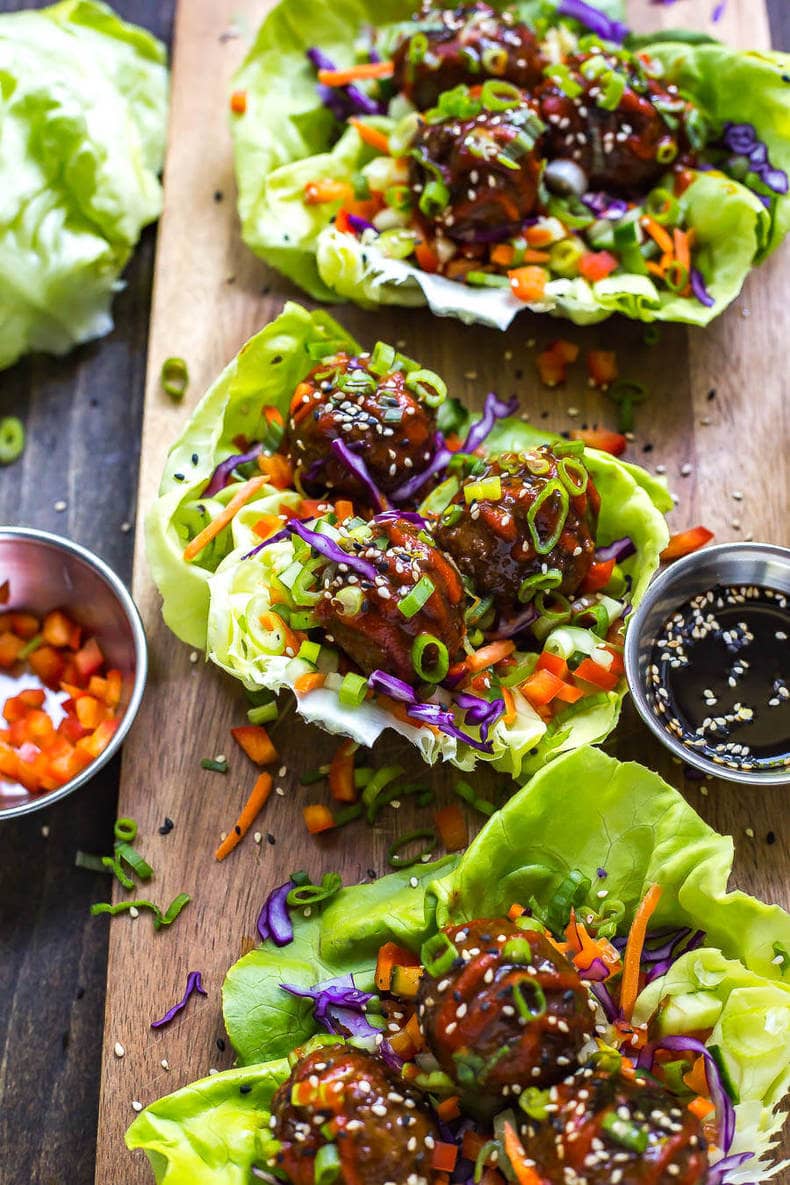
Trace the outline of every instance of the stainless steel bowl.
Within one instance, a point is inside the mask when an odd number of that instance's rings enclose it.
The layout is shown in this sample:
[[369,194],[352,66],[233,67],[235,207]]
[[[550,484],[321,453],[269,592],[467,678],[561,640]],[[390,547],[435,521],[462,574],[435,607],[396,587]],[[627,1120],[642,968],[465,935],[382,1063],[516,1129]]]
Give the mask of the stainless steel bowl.
[[790,783],[790,771],[741,771],[722,766],[696,753],[667,731],[650,706],[647,691],[647,676],[654,644],[661,628],[669,616],[691,598],[718,585],[753,585],[772,588],[790,594],[790,549],[764,543],[739,543],[719,545],[703,549],[675,562],[652,583],[638,608],[629,619],[625,645],[625,663],[626,675],[637,710],[650,729],[671,752],[688,764],[704,772],[726,780],[753,785],[772,785]]
[[[57,790],[33,794],[16,785],[0,782],[0,819],[21,815],[50,806],[73,792],[92,778],[116,753],[132,725],[143,695],[147,671],[147,655],[145,635],[137,608],[119,577],[96,555],[69,540],[47,532],[21,527],[0,528],[0,583],[8,580],[10,600],[3,610],[28,610],[40,617],[56,607],[71,613],[88,634],[96,637],[110,667],[119,669],[123,675],[122,716],[120,724],[105,751],[77,776]],[[3,677],[0,702],[14,693]]]

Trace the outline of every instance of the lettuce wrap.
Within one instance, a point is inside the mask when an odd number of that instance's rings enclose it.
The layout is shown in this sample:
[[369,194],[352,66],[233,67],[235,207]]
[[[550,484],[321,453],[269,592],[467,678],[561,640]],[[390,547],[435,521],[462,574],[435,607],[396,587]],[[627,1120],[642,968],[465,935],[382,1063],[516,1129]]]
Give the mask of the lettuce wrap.
[[168,79],[164,46],[144,30],[119,20],[108,6],[95,0],[66,0],[49,8],[0,15],[0,82],[3,128],[0,157],[3,191],[0,200],[0,368],[9,366],[26,351],[63,354],[76,344],[102,336],[112,329],[111,300],[121,283],[119,279],[144,226],[158,218],[163,200],[159,180],[165,141]]
[[[265,484],[191,563],[184,559],[185,544],[225,509],[239,486],[231,484],[206,497],[214,473],[244,444],[267,439],[273,413],[286,417],[294,389],[323,351],[360,348],[328,314],[288,304],[282,315],[249,341],[204,396],[169,455],[158,498],[147,516],[147,549],[152,575],[163,597],[163,615],[169,627],[187,644],[205,651],[209,659],[241,681],[250,693],[293,688],[298,677],[315,669],[301,657],[273,647],[259,620],[274,608],[273,597],[280,576],[294,563],[294,538],[282,538],[263,548],[256,527],[267,516],[297,511],[301,500],[298,491]],[[641,469],[595,449],[583,449],[583,457],[601,498],[596,544],[604,546],[627,537],[634,553],[616,567],[619,590],[604,600],[613,619],[642,596],[668,538],[664,514],[672,505],[665,487]],[[622,675],[607,688],[568,704],[547,722],[515,686],[512,721],[496,720],[482,757],[516,777],[528,775],[558,753],[604,739],[617,723],[626,683]],[[324,686],[297,696],[297,708],[305,719],[368,746],[389,726],[416,745],[427,762],[448,759],[466,770],[474,766],[479,750],[455,736],[410,722],[370,696],[351,708],[343,693],[336,648],[322,643],[319,669],[326,675]],[[492,456],[505,450],[518,451],[560,440],[509,416],[496,422],[483,447]],[[560,654],[597,655],[603,638],[586,627],[550,629],[543,646]],[[471,418],[454,404],[457,431],[463,434]]]
[[[269,13],[233,84],[244,103],[231,118],[243,235],[250,248],[317,299],[331,301],[341,298],[369,308],[381,304],[428,305],[434,313],[505,329],[524,306],[589,325],[617,312],[642,321],[676,321],[705,326],[736,298],[751,267],[780,244],[790,220],[787,173],[790,162],[790,120],[787,101],[788,54],[738,52],[710,40],[677,33],[677,41],[633,39],[634,48],[652,56],[666,83],[675,83],[696,109],[701,167],[688,169],[673,218],[694,241],[692,276],[668,285],[626,258],[612,275],[552,264],[541,295],[509,285],[502,272],[466,284],[417,262],[397,225],[414,225],[386,208],[382,220],[365,208],[380,183],[402,191],[408,178],[404,167],[370,146],[365,127],[401,143],[412,106],[401,96],[381,96],[364,81],[357,85],[359,118],[352,125],[331,113],[338,101],[316,84],[315,60],[341,67],[391,54],[414,8],[413,0],[342,0],[329,6],[318,0],[286,0]],[[565,53],[587,29],[560,16],[564,5],[523,0],[510,7],[528,22],[537,21],[547,36],[550,55],[559,43]],[[593,217],[582,203],[564,207],[553,199],[544,204],[560,218],[547,218],[548,239],[578,246],[572,228],[589,226]],[[353,188],[354,200],[306,198],[306,188],[318,181]],[[597,222],[589,234],[587,250],[615,250],[604,220],[619,215],[605,212],[602,235]],[[748,142],[727,141],[730,126],[750,129]],[[614,21],[624,16],[620,3],[597,3]],[[653,192],[664,195],[674,184],[669,173]],[[645,210],[641,197],[622,223]],[[643,253],[657,248],[642,231]],[[361,218],[349,225],[345,212],[353,209]],[[375,28],[375,46],[367,31]]]
[[[280,951],[268,943],[244,956],[228,973],[223,992],[226,1027],[238,1056],[238,1068],[206,1079],[149,1105],[126,1134],[128,1147],[146,1149],[159,1185],[229,1185],[248,1181],[251,1166],[260,1162],[272,1091],[289,1074],[289,1054],[318,1033],[311,1002],[282,991],[282,982],[304,988],[334,977],[352,975],[359,990],[373,991],[377,950],[387,941],[416,952],[444,924],[505,914],[517,900],[546,910],[571,871],[585,878],[586,896],[578,916],[607,916],[612,931],[624,936],[647,887],[657,881],[663,891],[650,928],[683,927],[705,932],[701,946],[682,955],[638,995],[633,1023],[645,1023],[660,1002],[658,1037],[708,1030],[735,1103],[735,1135],[730,1154],[753,1153],[725,1175],[728,1182],[762,1180],[779,1170],[766,1160],[784,1118],[777,1109],[790,1080],[790,918],[783,910],[726,887],[733,860],[733,842],[709,828],[678,793],[655,774],[634,763],[621,763],[591,748],[562,757],[540,773],[493,817],[463,855],[392,874],[372,883],[347,887],[307,918],[293,911],[294,940]],[[598,890],[602,883],[609,890],[603,906]]]

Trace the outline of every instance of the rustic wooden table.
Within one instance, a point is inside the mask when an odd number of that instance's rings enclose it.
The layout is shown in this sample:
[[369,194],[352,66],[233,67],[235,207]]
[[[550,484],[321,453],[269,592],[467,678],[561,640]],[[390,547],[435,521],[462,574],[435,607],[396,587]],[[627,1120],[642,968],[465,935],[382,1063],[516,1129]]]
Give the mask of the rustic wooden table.
[[[45,813],[2,826],[0,842],[0,1182],[5,1185],[82,1185],[93,1182],[108,949],[106,923],[89,918],[88,904],[106,894],[106,880],[73,868],[75,849],[100,850],[108,845],[116,806],[118,769],[115,765],[85,791]],[[22,464],[0,475],[0,522],[31,524],[62,532],[95,549],[125,576],[130,578],[155,235],[148,231],[129,269],[126,288],[115,304],[117,329],[110,337],[63,360],[30,359],[0,376],[0,414],[19,413],[26,419],[29,444]],[[741,811],[741,824],[753,820],[757,841],[741,849],[738,870],[742,884],[766,892],[777,882],[770,867],[788,854],[776,813],[781,798],[773,796]],[[117,1077],[105,1057],[106,1089],[98,1185],[119,1185],[148,1179],[118,1147],[119,1129],[133,1114],[129,1108],[131,1079]],[[249,290],[263,276],[256,263],[224,243],[213,255],[241,258],[243,271],[220,317],[226,322],[223,339],[240,341],[258,325],[262,312],[273,314],[285,289],[276,283],[269,300],[249,302]],[[191,1047],[172,1077],[180,1081],[228,1060],[214,1042],[219,1033],[215,992],[213,1005],[187,1039]],[[239,935],[200,930],[200,913],[184,914],[183,940],[218,970],[234,958]],[[443,349],[435,344],[435,327],[423,317],[403,316],[403,332],[440,370],[461,340],[459,327],[448,327]],[[169,41],[175,0],[116,0],[115,8]],[[674,360],[686,389],[690,374],[716,382],[717,358],[702,351],[690,364],[685,334],[671,337],[685,352]],[[151,782],[191,778],[202,750],[179,766],[161,753],[151,759]],[[790,48],[790,6],[786,0],[767,0],[773,45]],[[154,684],[159,694],[189,673],[183,647],[172,672],[157,663],[163,632],[156,628]],[[641,728],[626,714],[618,753],[652,759]],[[191,5],[208,13],[212,6],[189,0],[180,15],[198,41],[216,38],[214,23],[185,19]],[[689,798],[715,824],[725,828],[733,813],[692,792]],[[128,764],[140,773],[151,742],[138,734]],[[380,329],[368,317],[341,312],[352,328],[368,337]],[[206,380],[228,359],[207,350],[200,357]],[[181,972],[180,964],[158,988],[157,1004],[169,999]],[[110,986],[117,997],[139,998],[139,989],[114,977]],[[201,815],[197,806],[178,849],[183,860]],[[212,735],[221,736],[232,711],[229,706],[208,722]],[[113,955],[116,970],[129,956],[116,931]],[[520,388],[530,409],[537,407],[529,372]],[[232,900],[233,912],[247,912],[263,881],[252,887],[250,901]],[[146,1081],[146,1099],[178,1083]],[[200,712],[203,697],[192,692],[182,706]],[[0,0],[0,11],[41,5]],[[205,177],[208,195],[229,178]],[[707,507],[704,491],[687,500],[689,507]],[[141,720],[143,728],[154,723],[162,701]],[[770,336],[763,327],[754,348],[767,349]],[[743,384],[749,383],[749,356],[740,359]],[[215,711],[215,680],[207,680],[207,698]],[[123,1004],[110,1017],[128,1020],[130,1008]],[[775,830],[779,843],[766,845],[768,829]],[[699,475],[700,486],[713,479],[712,469]],[[277,861],[275,848],[267,858],[269,874]],[[754,473],[738,477],[748,491]],[[348,872],[359,872],[358,861],[348,858]],[[750,3],[730,0],[744,14]],[[151,482],[154,466],[150,462],[143,480]],[[196,715],[181,725],[204,725]],[[755,316],[769,307],[754,301]],[[149,991],[142,1030],[152,1004]],[[164,800],[157,794],[151,818]],[[235,14],[235,5],[216,5]],[[185,141],[182,154],[195,152]],[[223,225],[234,234],[230,216]],[[658,428],[665,440],[668,424]]]

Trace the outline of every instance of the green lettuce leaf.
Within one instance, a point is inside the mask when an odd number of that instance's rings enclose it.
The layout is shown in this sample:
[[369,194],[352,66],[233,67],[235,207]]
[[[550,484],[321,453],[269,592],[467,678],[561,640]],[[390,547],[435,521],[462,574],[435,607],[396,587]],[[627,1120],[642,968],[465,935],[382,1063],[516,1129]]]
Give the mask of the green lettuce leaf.
[[9,366],[24,352],[38,350],[61,354],[76,344],[108,333],[112,326],[110,304],[121,274],[143,226],[157,218],[162,204],[158,176],[163,160],[167,101],[167,73],[164,47],[146,31],[120,21],[106,5],[90,0],[64,0],[50,8],[0,15],[0,91],[2,106],[0,225],[0,368]]
[[[717,172],[700,173],[680,200],[687,224],[697,232],[696,261],[715,303],[710,307],[657,288],[650,277],[627,273],[590,284],[582,278],[550,280],[542,302],[525,307],[507,288],[476,289],[384,256],[374,244],[337,231],[332,223],[338,203],[308,207],[302,202],[305,183],[324,176],[355,183],[373,154],[352,128],[333,144],[334,122],[316,95],[315,72],[304,55],[310,46],[319,46],[338,66],[352,63],[358,34],[370,23],[380,29],[384,47],[415,7],[411,0],[348,0],[327,6],[320,0],[287,0],[270,12],[233,84],[247,95],[246,113],[232,119],[243,235],[250,248],[320,300],[348,299],[368,308],[379,304],[428,305],[435,313],[505,329],[524,307],[590,325],[616,312],[645,321],[678,321],[705,326],[736,298],[751,267],[779,243],[790,225],[790,195],[771,197],[768,210],[752,189]],[[715,128],[727,121],[751,121],[768,146],[772,165],[790,171],[790,118],[783,75],[788,72],[789,55],[738,52],[716,43],[661,40],[642,46],[663,62],[667,78],[677,83],[699,106]],[[516,6],[529,21],[552,7],[529,1]],[[596,5],[618,19],[623,17],[621,4],[600,2]]]
[[[201,495],[217,464],[235,451],[234,438],[260,439],[265,429],[264,407],[276,407],[284,416],[297,383],[314,365],[307,348],[320,342],[355,350],[359,345],[327,314],[288,303],[282,315],[249,341],[204,396],[168,456],[159,496],[146,520],[147,552],[153,577],[163,597],[163,615],[170,628],[189,645],[205,650],[209,658],[252,690],[293,688],[294,668],[288,656],[271,656],[262,649],[255,625],[262,612],[270,607],[272,574],[287,565],[293,552],[290,540],[269,546],[253,559],[244,558],[261,541],[252,528],[262,514],[277,512],[282,503],[299,497],[265,485],[193,564],[183,561],[184,544],[233,496],[232,487],[208,499]],[[673,505],[665,487],[642,469],[590,448],[584,455],[601,497],[598,537],[601,546],[628,535],[638,550],[622,567],[632,582],[632,603],[640,601],[668,539],[664,514]],[[498,721],[491,734],[495,767],[517,778],[530,774],[559,753],[604,739],[617,723],[625,689],[625,681],[620,689],[579,701],[559,715],[555,727],[547,726],[522,695],[515,696],[516,715],[511,725]],[[385,728],[393,728],[416,746],[427,763],[446,759],[472,770],[478,757],[473,749],[448,736],[404,723],[371,701],[352,711],[341,703],[331,678],[327,686],[298,697],[299,713],[328,731],[349,736],[370,747]],[[486,447],[489,451],[516,450],[559,439],[514,419],[499,422]],[[338,666],[334,651],[324,646],[323,659],[331,676]]]
[[[226,1027],[241,1064],[281,1060],[218,1076],[154,1104],[129,1129],[130,1146],[147,1148],[159,1181],[172,1185],[237,1182],[236,1167],[250,1167],[252,1120],[238,1102],[238,1083],[255,1074],[286,1075],[284,1056],[317,1032],[309,1006],[281,990],[284,981],[309,986],[329,976],[353,973],[359,987],[370,988],[378,947],[389,940],[417,951],[423,941],[445,923],[504,914],[514,901],[547,904],[564,876],[577,868],[592,881],[588,900],[581,910],[602,911],[601,884],[623,915],[617,930],[626,934],[637,904],[650,884],[660,882],[663,891],[653,925],[686,925],[706,931],[706,946],[680,957],[669,972],[641,991],[634,1014],[637,1024],[647,1019],[660,1004],[660,1029],[665,1034],[712,1028],[709,1044],[716,1046],[739,1096],[734,1149],[767,1155],[783,1120],[777,1109],[790,1079],[790,969],[775,961],[774,944],[790,948],[790,916],[778,907],[726,889],[733,858],[733,841],[714,832],[670,785],[637,763],[621,763],[591,748],[564,756],[542,771],[489,821],[464,854],[342,890],[327,906],[308,917],[294,914],[295,943],[281,950],[268,945],[250,952],[230,969],[222,992]],[[197,1158],[223,1167],[223,1175],[210,1179]],[[761,1179],[767,1166],[749,1161],[748,1179]],[[269,1099],[264,1094],[259,1123],[265,1125]],[[213,1105],[227,1109],[212,1120],[205,1112]],[[236,1146],[233,1171],[222,1160]]]

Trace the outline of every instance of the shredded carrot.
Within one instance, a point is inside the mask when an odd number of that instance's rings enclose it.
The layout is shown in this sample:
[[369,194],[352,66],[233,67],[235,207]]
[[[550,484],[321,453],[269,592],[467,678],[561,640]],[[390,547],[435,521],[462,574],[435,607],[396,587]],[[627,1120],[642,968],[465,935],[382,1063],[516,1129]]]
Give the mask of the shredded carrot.
[[268,483],[278,489],[287,489],[293,487],[293,471],[289,460],[281,454],[274,453],[269,455],[261,454],[258,458],[258,466],[262,473],[267,479]]
[[274,424],[280,426],[284,426],[284,419],[282,414],[278,408],[272,405],[268,405],[262,409],[263,416],[267,422],[267,424]]
[[705,1063],[705,1059],[701,1054],[694,1062],[690,1071],[684,1075],[683,1080],[688,1087],[698,1095],[707,1096],[710,1092],[706,1071]]
[[187,544],[183,553],[184,560],[190,562],[195,559],[204,548],[231,522],[236,515],[268,480],[263,476],[252,478],[243,484],[236,494],[220,513]]
[[465,659],[465,665],[470,674],[476,673],[490,666],[494,665],[514,652],[516,648],[513,640],[507,639],[493,642],[479,649]]
[[702,1121],[708,1117],[715,1109],[713,1102],[709,1099],[699,1096],[689,1102],[687,1105],[688,1110],[697,1118]]
[[649,921],[657,906],[662,892],[660,884],[652,884],[637,908],[628,936],[623,962],[623,972],[621,984],[620,1002],[621,1010],[626,1019],[630,1019],[638,995],[641,958]]
[[245,113],[247,108],[247,95],[246,91],[234,91],[231,96],[230,103],[231,111],[235,114],[240,115]]
[[648,215],[643,215],[641,219],[641,224],[647,232],[654,240],[661,249],[663,253],[672,257],[674,253],[674,246],[672,238],[662,225]]
[[[691,252],[689,235],[679,228],[674,228],[673,233],[675,260],[676,259],[678,265],[684,269],[686,277],[690,277],[691,273]],[[686,295],[691,291],[690,283],[686,283],[681,295]]]
[[347,803],[353,803],[357,801],[358,795],[354,779],[354,756],[359,745],[352,740],[345,740],[337,747],[332,758],[329,771],[329,787],[333,799]]
[[388,940],[379,949],[376,966],[375,977],[376,986],[381,991],[389,991],[391,984],[393,967],[398,966],[419,966],[419,959],[411,951]]
[[513,921],[522,916],[526,913],[525,907],[517,903],[513,903],[510,907],[507,915],[510,920]]
[[272,788],[272,779],[270,774],[263,772],[259,776],[247,801],[244,805],[236,823],[230,832],[215,851],[215,858],[220,862],[231,853],[249,830],[268,799]]
[[504,1149],[513,1172],[519,1185],[545,1185],[544,1180],[533,1165],[528,1162],[525,1150],[514,1128],[509,1122],[504,1122]]
[[336,518],[338,523],[342,523],[354,515],[354,510],[352,502],[344,499],[338,499],[334,508]]
[[435,1141],[432,1152],[431,1165],[432,1169],[440,1172],[449,1173],[454,1170],[458,1156],[458,1149],[457,1145],[448,1143],[441,1141]]
[[506,687],[501,687],[500,693],[505,705],[505,711],[502,720],[505,725],[509,725],[513,724],[516,718],[516,707],[515,698],[511,690]]
[[300,694],[307,694],[312,691],[324,686],[326,679],[326,675],[320,672],[308,672],[297,677],[294,681],[294,690]]
[[359,80],[387,78],[392,76],[394,72],[394,65],[392,61],[373,62],[361,63],[350,67],[333,70],[325,69],[318,70],[318,81],[323,85],[334,87],[344,86]]
[[348,121],[355,129],[364,143],[385,155],[390,155],[390,150],[389,140],[385,133],[355,117],[349,117]]
[[259,616],[259,622],[265,630],[282,632],[286,650],[291,650],[294,656],[298,652],[304,634],[300,636],[292,630],[278,614],[265,609]]
[[524,236],[527,242],[531,247],[538,248],[544,247],[550,245],[554,238],[554,233],[551,227],[538,224],[524,229]]
[[252,531],[263,540],[265,540],[282,528],[283,524],[280,515],[266,514],[260,517],[252,526]]
[[437,1116],[445,1122],[450,1122],[460,1116],[460,1101],[459,1096],[453,1095],[442,1100],[436,1107]]
[[310,205],[316,205],[337,202],[353,201],[354,197],[354,189],[350,183],[333,178],[320,178],[306,183],[303,190],[305,204]]
[[273,764],[277,759],[278,755],[266,729],[259,725],[245,725],[231,729],[231,734],[236,742],[250,759],[257,764],[262,765]]
[[289,413],[293,416],[301,409],[307,410],[309,407],[309,397],[315,389],[312,383],[304,381],[297,385],[290,403]]

